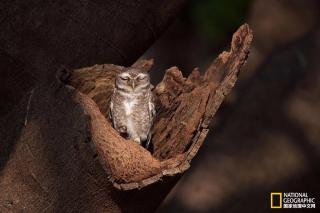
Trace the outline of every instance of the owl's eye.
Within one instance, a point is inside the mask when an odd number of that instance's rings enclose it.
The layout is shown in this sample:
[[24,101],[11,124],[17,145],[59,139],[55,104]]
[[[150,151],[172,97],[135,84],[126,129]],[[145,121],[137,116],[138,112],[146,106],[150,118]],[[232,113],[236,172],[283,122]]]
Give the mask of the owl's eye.
[[139,76],[138,76],[137,80],[141,81],[142,80],[146,79],[146,76],[141,75]]
[[130,79],[126,76],[122,77],[121,75],[120,78],[120,79],[124,81],[126,81]]

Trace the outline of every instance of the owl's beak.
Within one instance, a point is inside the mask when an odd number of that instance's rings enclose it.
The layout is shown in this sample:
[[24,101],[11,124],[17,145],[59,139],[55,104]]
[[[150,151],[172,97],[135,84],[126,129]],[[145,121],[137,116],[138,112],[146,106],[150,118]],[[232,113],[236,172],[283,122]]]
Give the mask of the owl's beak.
[[132,89],[136,88],[135,87],[135,82],[133,81],[132,80],[131,85]]

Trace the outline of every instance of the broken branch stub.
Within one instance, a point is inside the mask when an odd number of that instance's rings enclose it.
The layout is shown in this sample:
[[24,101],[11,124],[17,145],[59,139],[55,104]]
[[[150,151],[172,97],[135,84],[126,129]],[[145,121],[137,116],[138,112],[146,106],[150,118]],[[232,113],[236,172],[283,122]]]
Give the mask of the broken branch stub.
[[[90,124],[88,126],[93,147],[97,151],[100,162],[104,167],[114,187],[125,190],[144,187],[160,180],[164,176],[172,176],[183,172],[189,168],[189,164],[204,141],[209,130],[208,127],[213,117],[226,95],[230,92],[236,81],[240,70],[246,61],[253,36],[249,26],[245,24],[234,34],[229,52],[224,52],[217,57],[202,76],[198,69],[194,69],[186,79],[177,67],[173,67],[167,70],[163,79],[153,90],[157,100],[156,104],[157,114],[152,131],[152,141],[153,149],[151,153],[132,141],[122,138],[112,127],[107,115],[111,95],[113,91],[114,79],[117,73],[121,72],[125,67],[107,64],[69,71],[69,77],[63,80],[65,82],[78,90],[75,99],[83,108],[88,115]],[[153,60],[143,60],[136,62],[134,66],[147,70],[152,66]]]

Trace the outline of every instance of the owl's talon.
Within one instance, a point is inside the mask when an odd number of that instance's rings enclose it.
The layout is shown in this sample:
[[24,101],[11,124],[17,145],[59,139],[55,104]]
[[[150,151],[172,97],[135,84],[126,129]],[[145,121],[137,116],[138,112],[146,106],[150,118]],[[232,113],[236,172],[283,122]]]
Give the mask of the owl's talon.
[[136,139],[132,139],[139,144],[141,144],[140,138],[134,138]]
[[124,126],[120,126],[122,127],[119,127],[118,131],[122,134],[126,134],[127,132],[127,128]]

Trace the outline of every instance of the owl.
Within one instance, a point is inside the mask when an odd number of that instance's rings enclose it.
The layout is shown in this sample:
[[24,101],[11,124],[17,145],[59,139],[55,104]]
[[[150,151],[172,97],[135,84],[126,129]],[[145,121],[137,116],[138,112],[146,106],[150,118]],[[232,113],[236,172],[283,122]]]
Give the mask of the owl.
[[110,117],[114,127],[120,134],[125,136],[127,139],[131,139],[148,149],[151,137],[151,132],[150,132],[155,114],[154,98],[151,90],[152,86],[150,83],[150,77],[148,73],[139,69],[129,67],[131,68],[127,68],[116,76],[114,90],[110,104]]

